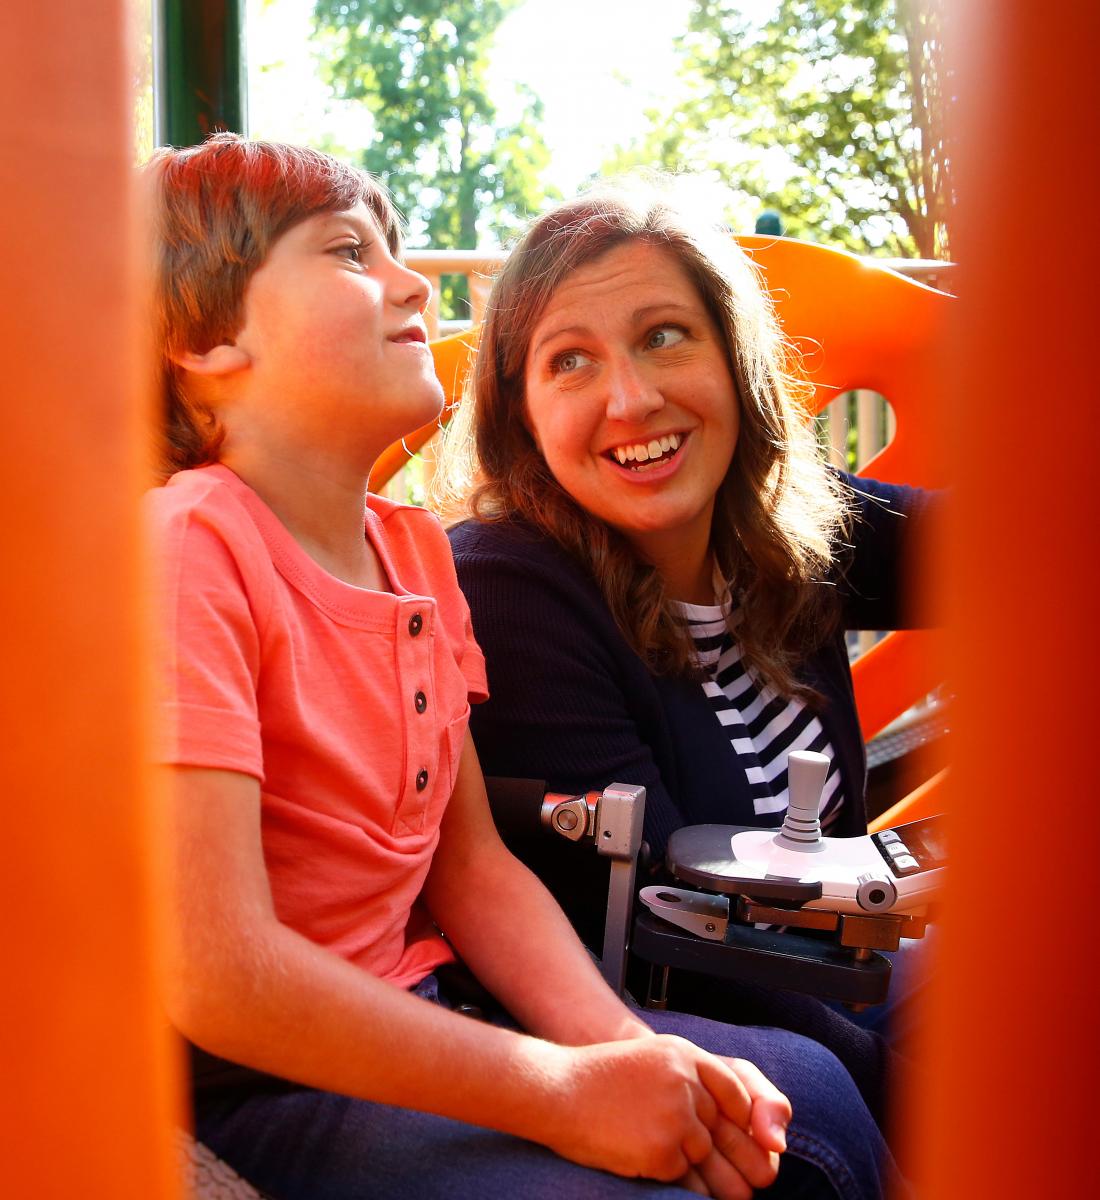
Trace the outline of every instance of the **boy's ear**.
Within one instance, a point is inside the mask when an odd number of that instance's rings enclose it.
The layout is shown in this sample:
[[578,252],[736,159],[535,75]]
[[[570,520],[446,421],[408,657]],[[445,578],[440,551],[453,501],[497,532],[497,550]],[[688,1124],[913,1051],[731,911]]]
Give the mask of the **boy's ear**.
[[170,355],[173,362],[180,368],[196,375],[215,376],[225,376],[248,368],[251,364],[251,356],[240,347],[227,343],[221,343],[204,352],[182,351]]

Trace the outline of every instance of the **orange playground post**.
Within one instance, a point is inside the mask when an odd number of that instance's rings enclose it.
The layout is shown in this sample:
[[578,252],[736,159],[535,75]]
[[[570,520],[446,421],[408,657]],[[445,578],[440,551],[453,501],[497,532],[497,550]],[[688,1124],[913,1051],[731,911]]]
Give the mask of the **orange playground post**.
[[1091,0],[950,0],[947,50],[958,99],[953,157],[960,203],[950,249],[959,266],[959,307],[944,381],[956,487],[953,529],[941,575],[954,616],[949,669],[958,686],[955,768],[950,776],[951,876],[924,1104],[910,1113],[914,1149],[930,1200],[1089,1195],[1098,1176],[1095,1134],[1098,1049],[1094,952],[1100,858],[1096,821],[1096,684],[1100,671],[1096,628],[1098,531],[1094,424],[1097,251],[1096,49],[1100,42],[1100,11]]
[[0,830],[0,1060],[4,1072],[0,1116],[0,1193],[9,1197],[159,1200],[175,1195],[169,1141],[176,1075],[171,1047],[153,995],[155,880],[159,875],[142,747],[146,720],[137,501],[145,482],[144,365],[140,332],[146,315],[133,274],[138,248],[131,182],[131,77],[126,44],[130,5],[124,0],[8,4],[0,46],[0,292],[4,464],[0,474],[0,523],[5,580],[0,593],[0,719],[4,818]]

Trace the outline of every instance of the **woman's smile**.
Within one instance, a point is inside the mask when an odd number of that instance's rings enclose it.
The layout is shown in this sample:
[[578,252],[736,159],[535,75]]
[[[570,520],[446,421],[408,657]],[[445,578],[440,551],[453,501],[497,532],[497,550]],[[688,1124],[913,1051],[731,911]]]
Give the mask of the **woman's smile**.
[[651,472],[659,466],[669,463],[676,457],[687,435],[682,433],[673,433],[653,438],[647,442],[637,442],[618,446],[609,451],[608,455],[612,462],[626,468],[634,475]]

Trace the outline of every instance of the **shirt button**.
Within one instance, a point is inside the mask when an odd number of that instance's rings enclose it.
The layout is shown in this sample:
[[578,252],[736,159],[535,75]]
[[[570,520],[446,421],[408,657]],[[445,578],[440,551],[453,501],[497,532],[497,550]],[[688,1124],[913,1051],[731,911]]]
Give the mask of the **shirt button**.
[[417,691],[414,698],[414,704],[417,713],[422,714],[426,711],[427,705],[427,696],[421,691]]
[[429,774],[427,769],[421,769],[417,774],[415,783],[417,792],[422,792],[427,787],[429,779]]
[[416,612],[410,618],[408,624],[408,628],[410,636],[415,637],[421,632],[423,625],[423,619],[420,612]]

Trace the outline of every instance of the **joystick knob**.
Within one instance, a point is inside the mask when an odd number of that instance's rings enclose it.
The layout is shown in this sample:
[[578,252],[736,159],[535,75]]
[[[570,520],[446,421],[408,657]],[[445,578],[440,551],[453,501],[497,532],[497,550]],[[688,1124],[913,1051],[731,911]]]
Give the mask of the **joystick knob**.
[[780,833],[775,837],[776,844],[790,850],[813,851],[821,845],[821,830],[819,816],[820,797],[831,761],[825,754],[809,751],[794,751],[788,755],[788,807]]

